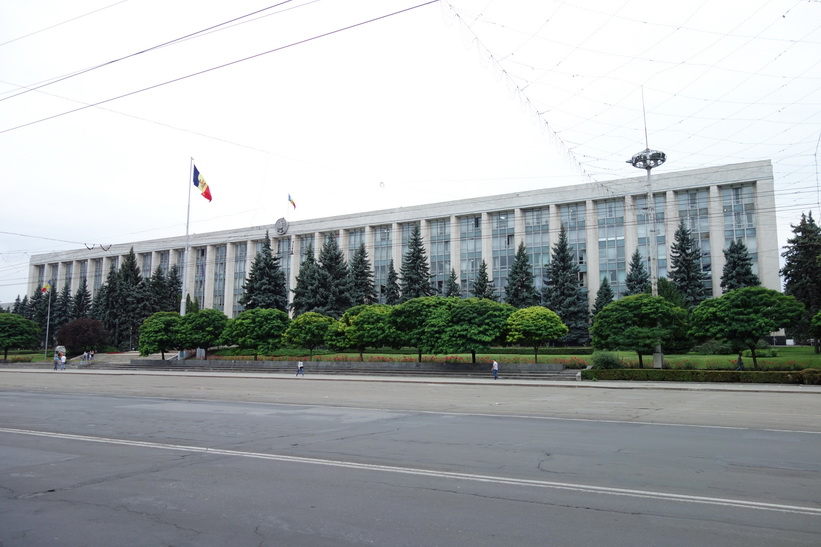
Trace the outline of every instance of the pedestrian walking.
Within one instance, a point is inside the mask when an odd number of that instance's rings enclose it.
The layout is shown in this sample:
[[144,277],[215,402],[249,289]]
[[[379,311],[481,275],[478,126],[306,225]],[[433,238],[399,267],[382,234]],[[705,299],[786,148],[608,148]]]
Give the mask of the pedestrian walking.
[[58,369],[60,362],[60,356],[58,352],[55,352],[54,357],[54,365],[53,370],[58,370]]
[[302,361],[298,361],[297,368],[296,376],[302,375],[304,378],[304,366]]
[[65,354],[61,354],[60,359],[61,370],[65,370],[66,360],[66,356]]
[[492,368],[492,372],[494,380],[498,380],[498,374],[499,366],[497,361],[493,359]]
[[735,370],[739,371],[743,371],[744,370],[744,366],[742,358],[742,354],[743,353],[739,352],[737,361],[737,365]]

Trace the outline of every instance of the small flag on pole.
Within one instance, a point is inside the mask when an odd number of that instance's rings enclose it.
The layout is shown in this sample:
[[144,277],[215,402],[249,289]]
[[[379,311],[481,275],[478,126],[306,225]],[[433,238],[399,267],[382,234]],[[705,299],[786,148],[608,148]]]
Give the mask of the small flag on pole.
[[288,200],[292,205],[295,210],[296,206],[296,205],[290,194],[288,194]]
[[210,202],[212,198],[209,187],[204,178],[200,173],[194,164],[193,179],[193,183],[200,191],[202,196]]
[[46,282],[44,286],[41,288],[41,292],[43,293],[47,293],[50,289],[51,288],[50,281],[48,282]]

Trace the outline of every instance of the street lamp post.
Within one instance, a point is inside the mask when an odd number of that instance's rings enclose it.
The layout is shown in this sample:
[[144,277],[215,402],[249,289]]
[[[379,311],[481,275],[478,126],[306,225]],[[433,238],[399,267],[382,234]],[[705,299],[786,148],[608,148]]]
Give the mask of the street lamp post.
[[[666,160],[666,153],[659,151],[648,148],[634,155],[627,162],[638,168],[645,169],[647,173],[647,212],[649,232],[649,270],[652,296],[658,296],[658,256],[657,223],[651,173],[652,168],[662,165]],[[660,345],[656,345],[653,356],[653,362],[654,368],[663,368],[664,357]]]

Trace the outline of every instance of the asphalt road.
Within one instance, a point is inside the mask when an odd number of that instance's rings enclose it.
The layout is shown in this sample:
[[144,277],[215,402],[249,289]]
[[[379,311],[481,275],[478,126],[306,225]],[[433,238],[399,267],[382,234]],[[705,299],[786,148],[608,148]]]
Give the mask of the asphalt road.
[[817,391],[725,391],[718,389],[637,389],[506,384],[500,382],[370,381],[363,379],[127,374],[1,372],[0,377],[0,539],[2,545],[377,545],[821,545],[821,431],[818,420],[821,400]]

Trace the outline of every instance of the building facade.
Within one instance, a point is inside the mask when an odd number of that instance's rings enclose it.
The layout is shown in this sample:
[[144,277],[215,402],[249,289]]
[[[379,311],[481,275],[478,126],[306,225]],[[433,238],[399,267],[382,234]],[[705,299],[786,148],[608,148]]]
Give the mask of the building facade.
[[723,252],[735,238],[744,241],[753,259],[753,267],[763,286],[780,291],[779,260],[772,165],[768,160],[686,171],[652,174],[655,222],[649,217],[647,176],[515,193],[293,222],[282,219],[270,225],[190,235],[186,264],[185,236],[113,245],[107,248],[83,249],[32,255],[28,281],[29,295],[49,280],[58,291],[68,284],[73,295],[84,278],[93,295],[104,282],[110,267],[116,268],[132,248],[145,278],[158,268],[166,272],[176,264],[185,278],[186,291],[205,308],[220,309],[231,318],[242,310],[239,301],[244,281],[268,231],[290,289],[294,287],[300,264],[311,246],[316,256],[326,238],[334,236],[348,258],[364,242],[373,271],[376,287],[382,301],[390,261],[399,272],[412,228],[418,225],[427,251],[433,287],[442,292],[452,268],[458,276],[463,296],[468,296],[483,259],[498,293],[502,295],[519,242],[526,244],[538,289],[543,285],[548,261],[563,224],[580,269],[579,284],[587,289],[591,306],[603,278],[608,279],[617,297],[624,295],[628,264],[635,249],[647,260],[653,234],[656,238],[658,277],[667,276],[669,249],[680,221],[684,222],[702,253],[702,265],[709,278],[705,282],[709,295],[721,295],[720,279],[724,264]]

